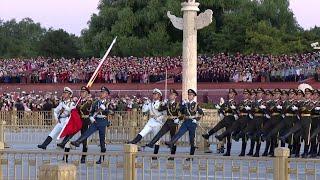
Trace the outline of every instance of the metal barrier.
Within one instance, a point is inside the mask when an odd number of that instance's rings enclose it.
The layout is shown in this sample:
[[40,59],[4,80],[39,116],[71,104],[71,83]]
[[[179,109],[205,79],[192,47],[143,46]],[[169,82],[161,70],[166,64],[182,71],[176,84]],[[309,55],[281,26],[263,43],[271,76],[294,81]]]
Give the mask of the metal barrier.
[[[177,154],[175,155],[138,153],[136,145],[124,145],[123,151],[117,152],[108,152],[103,154],[97,153],[84,153],[87,157],[87,161],[84,165],[79,162],[82,153],[70,153],[47,151],[24,151],[4,150],[0,151],[1,159],[0,179],[37,179],[39,175],[39,170],[42,165],[47,164],[63,164],[62,159],[64,155],[69,154],[69,163],[75,165],[77,173],[73,174],[79,179],[88,179],[92,180],[105,179],[123,179],[127,180],[146,179],[228,179],[236,180],[247,179],[265,179],[288,180],[287,164],[306,163],[311,163],[308,161],[304,161],[300,159],[288,160],[288,148],[276,148],[276,158],[230,157],[226,157],[207,155],[193,155],[195,156]],[[106,156],[104,162],[98,165],[94,162],[102,155]],[[308,172],[313,175],[317,175],[317,169],[308,169]],[[169,156],[173,157],[175,161],[168,161]],[[318,163],[318,160],[312,160],[312,163]],[[187,161],[186,158],[192,158],[192,161]],[[304,179],[299,176],[295,179]],[[318,176],[312,176],[316,180]]]
[[[38,179],[39,173],[39,166],[46,164],[56,164],[63,163],[62,158],[66,154],[62,152],[44,151],[22,151],[7,150],[3,151],[0,151],[1,157],[1,165],[2,179],[0,176],[0,179],[8,180],[17,179],[23,179],[34,180]],[[82,153],[68,153],[69,158],[69,162],[75,165],[77,169],[77,179],[97,180],[98,179],[104,180],[105,179],[117,179],[122,180],[124,172],[123,171],[123,156],[124,158],[123,152],[108,152],[103,154],[105,156],[105,160],[101,165],[97,165],[95,162],[102,154],[96,153],[86,153],[87,157],[86,156],[87,160],[85,164],[81,164],[80,160]]]
[[[7,125],[30,126],[37,126],[41,127],[42,126],[46,127],[48,126],[52,126],[56,123],[53,117],[53,111],[0,111],[0,120],[5,121]],[[141,111],[132,110],[134,111],[116,111],[113,115],[109,115],[109,119],[114,126],[133,127],[137,127],[144,126],[148,120],[148,116],[143,114]],[[219,123],[219,118],[216,110],[204,110],[205,114],[200,121],[203,126],[214,126],[218,121]]]
[[313,179],[315,180],[320,179],[320,171],[319,173],[320,165],[320,159],[304,159],[296,158],[298,159],[292,158],[294,159],[287,159],[288,169],[288,174],[290,179]]

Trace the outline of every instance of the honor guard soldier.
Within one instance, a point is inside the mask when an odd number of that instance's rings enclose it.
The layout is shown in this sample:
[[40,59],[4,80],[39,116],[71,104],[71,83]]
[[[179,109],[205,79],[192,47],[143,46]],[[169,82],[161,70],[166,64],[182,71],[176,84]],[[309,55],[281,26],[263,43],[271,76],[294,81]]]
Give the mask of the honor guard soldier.
[[311,113],[312,115],[312,119],[311,134],[310,138],[311,142],[311,146],[310,153],[312,158],[314,158],[318,155],[317,152],[318,145],[317,138],[319,138],[320,126],[320,108],[319,93],[320,93],[317,89],[313,91],[312,100],[314,107]]
[[[176,100],[179,95],[177,91],[174,89],[170,89],[169,101],[166,101],[162,104],[160,109],[165,110],[167,113],[167,119],[166,121],[154,138],[147,144],[145,145],[148,147],[153,148],[155,144],[159,141],[159,139],[163,136],[168,132],[170,132],[170,134],[171,140],[175,134],[178,128],[179,122],[182,119],[180,111],[181,107],[180,108],[180,103]],[[175,154],[176,150],[176,145],[173,145],[171,149],[171,154]],[[168,161],[169,160],[174,160],[173,157],[169,157]]]
[[[152,102],[146,101],[143,106],[142,108],[142,112],[144,113],[148,113],[150,114],[150,118],[147,123],[137,136],[131,141],[128,142],[128,144],[136,144],[141,141],[141,139],[147,135],[152,132],[155,136],[158,133],[162,126],[165,118],[165,112],[161,107],[161,101],[162,94],[160,90],[158,89],[154,89],[153,92],[153,100]],[[154,154],[158,154],[159,148],[159,142],[154,148]],[[157,157],[153,157],[154,160]]]
[[37,147],[45,150],[52,140],[57,137],[63,128],[65,124],[66,124],[71,112],[71,110],[75,108],[75,104],[71,99],[73,92],[70,88],[66,87],[65,86],[62,96],[62,100],[59,104],[54,110],[54,117],[57,122],[57,123],[54,128],[44,142],[40,145]]
[[[81,100],[78,105],[77,108],[79,111],[81,117],[82,123],[81,134],[83,134],[89,127],[89,126],[91,123],[89,118],[90,110],[92,103],[92,99],[90,96],[90,91],[86,86],[82,86],[81,89],[80,94]],[[57,146],[61,148],[65,148],[65,152],[69,152],[70,150],[70,146],[68,142],[74,135],[69,135],[65,137],[62,142],[57,144]],[[88,150],[87,140],[84,140],[82,143],[83,148],[82,151],[83,152],[87,152]],[[81,159],[81,163],[85,163],[85,160],[86,156],[84,155],[82,155]],[[68,158],[66,154],[66,163],[68,160]]]
[[[107,107],[107,98],[109,97],[110,93],[110,92],[106,87],[102,87],[100,93],[100,95],[99,100],[95,101],[92,105],[89,115],[89,120],[91,121],[91,125],[90,125],[88,130],[87,130],[75,141],[71,142],[71,144],[77,147],[79,147],[80,143],[82,143],[87,140],[87,138],[97,131],[99,131],[99,137],[100,143],[101,153],[106,153],[105,140],[106,127],[110,126],[110,122],[107,118],[109,113],[109,111]],[[104,156],[100,156],[99,160],[95,163],[100,164],[104,160]]]
[[[302,115],[301,113],[304,108],[305,104],[304,98],[304,94],[302,90],[296,90],[296,101],[294,101],[294,104],[290,107],[291,113],[287,114],[289,115],[293,114],[294,119],[290,128],[287,129],[283,135],[278,138],[282,141],[285,141],[288,137],[290,147],[288,148],[293,150],[294,151],[295,157],[300,157],[301,139],[301,134],[302,120],[301,122]],[[311,119],[311,114],[310,117]],[[309,145],[308,148],[309,150]]]
[[[165,143],[168,147],[172,149],[172,148],[179,139],[180,138],[188,131],[189,131],[189,140],[191,148],[190,149],[190,155],[194,155],[196,147],[195,144],[195,135],[198,122],[204,114],[203,111],[195,100],[196,95],[197,95],[195,91],[193,89],[189,89],[188,92],[188,100],[184,100],[181,111],[184,116],[185,114],[185,119],[180,128],[178,132],[169,142],[165,142]],[[187,161],[193,160],[189,158],[188,157]]]
[[[236,90],[234,89],[229,89],[228,97],[228,101],[220,105],[216,105],[217,110],[218,108],[220,119],[221,117],[221,121],[219,121],[217,125],[208,132],[208,134],[204,134],[202,135],[205,139],[209,139],[209,137],[218,131],[223,128],[229,129],[238,117],[236,110],[236,104],[234,100],[234,98],[237,94]],[[231,137],[229,132],[226,136],[227,138],[227,150],[224,156],[230,156],[231,146]],[[215,138],[223,140],[218,136]]]
[[[243,131],[247,132],[248,136],[251,140],[251,145],[250,150],[248,154],[249,155],[256,157],[259,157],[259,155],[261,144],[261,132],[263,123],[265,119],[264,120],[265,117],[266,105],[263,99],[263,96],[265,92],[262,88],[258,88],[256,91],[256,100],[252,105],[253,120],[249,122],[247,128]],[[254,155],[253,153],[254,147],[254,143],[256,143],[256,151]]]

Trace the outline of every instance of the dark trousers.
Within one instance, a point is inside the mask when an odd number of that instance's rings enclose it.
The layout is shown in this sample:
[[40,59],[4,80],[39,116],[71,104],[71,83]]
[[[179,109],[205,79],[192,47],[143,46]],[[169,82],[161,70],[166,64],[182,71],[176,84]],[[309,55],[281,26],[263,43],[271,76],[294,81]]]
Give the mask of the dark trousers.
[[105,144],[105,138],[106,128],[108,124],[109,126],[109,121],[103,118],[95,118],[96,122],[92,123],[86,131],[80,136],[79,140],[81,140],[81,142],[85,140],[90,136],[97,131],[99,131],[99,136],[101,152],[105,152],[106,151]]
[[174,144],[175,144],[177,140],[183,136],[188,130],[189,132],[189,140],[191,147],[195,147],[195,136],[197,125],[197,124],[192,122],[192,119],[188,119],[184,121],[181,126],[179,130],[176,135],[175,134],[171,140],[171,143]]
[[148,144],[153,145],[163,136],[168,132],[170,132],[170,134],[171,140],[175,134],[176,134],[178,126],[178,124],[174,123],[173,119],[168,119],[163,126],[162,126],[160,130],[151,141],[151,142]]
[[225,116],[222,120],[218,122],[216,126],[209,131],[209,135],[211,135],[215,133],[221,129],[224,128],[228,129],[229,128],[230,128],[235,121],[235,120],[234,116]]
[[[269,133],[267,133],[266,137],[267,139],[271,139],[273,137],[278,135],[282,135],[291,128],[292,128],[294,124],[297,120],[296,116],[288,116],[283,119],[273,128],[272,129]],[[289,144],[293,145],[292,144],[292,137],[289,141]]]
[[227,130],[223,132],[220,136],[222,138],[226,137],[227,136],[232,134],[235,135],[237,134],[247,126],[248,118],[248,116],[240,116],[239,119],[234,121],[230,127],[226,129]]

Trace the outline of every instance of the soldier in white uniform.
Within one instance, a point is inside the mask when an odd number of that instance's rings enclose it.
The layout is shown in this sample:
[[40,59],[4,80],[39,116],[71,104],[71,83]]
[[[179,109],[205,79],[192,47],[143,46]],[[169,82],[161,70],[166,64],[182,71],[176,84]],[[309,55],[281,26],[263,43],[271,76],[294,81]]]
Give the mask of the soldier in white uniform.
[[[146,101],[143,106],[142,108],[142,112],[150,114],[150,118],[147,123],[141,131],[133,140],[128,142],[128,144],[137,144],[141,139],[147,135],[152,132],[155,136],[158,133],[162,126],[165,119],[165,111],[160,111],[161,107],[161,101],[162,94],[160,90],[158,89],[154,89],[153,92],[153,101],[151,102]],[[158,142],[156,146],[155,144],[154,154],[157,154],[159,150],[159,145]]]
[[66,87],[65,86],[62,97],[62,101],[59,104],[54,110],[54,117],[57,122],[57,123],[54,128],[46,139],[42,144],[38,145],[38,148],[44,149],[45,150],[48,145],[49,145],[53,138],[56,138],[59,134],[67,121],[70,115],[72,109],[73,109],[76,107],[74,102],[73,102],[71,98],[73,94],[73,92],[70,88]]

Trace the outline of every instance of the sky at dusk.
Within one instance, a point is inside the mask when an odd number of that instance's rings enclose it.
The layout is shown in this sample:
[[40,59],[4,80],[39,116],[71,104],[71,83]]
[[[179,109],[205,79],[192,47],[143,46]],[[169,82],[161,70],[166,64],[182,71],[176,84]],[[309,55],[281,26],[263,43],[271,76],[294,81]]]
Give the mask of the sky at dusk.
[[[88,27],[87,23],[93,13],[97,13],[97,5],[100,0],[0,0],[0,19],[4,20],[8,20],[13,18],[20,20],[26,17],[30,17],[32,19],[36,22],[40,22],[42,26],[48,28],[52,27],[55,29],[61,28],[73,34],[80,35],[82,29]],[[308,29],[315,26],[320,26],[320,0],[290,0],[290,7],[293,11],[298,22],[303,28]]]

